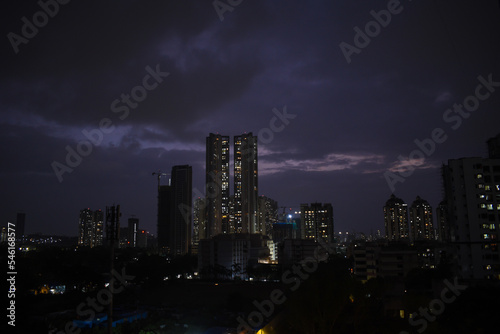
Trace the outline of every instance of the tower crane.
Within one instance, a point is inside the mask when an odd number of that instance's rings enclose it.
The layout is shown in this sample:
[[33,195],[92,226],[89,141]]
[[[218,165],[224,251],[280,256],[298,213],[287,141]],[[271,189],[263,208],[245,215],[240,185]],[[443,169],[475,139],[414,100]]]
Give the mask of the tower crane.
[[158,172],[153,172],[152,175],[157,175],[158,183],[158,191],[160,188],[160,180],[162,176],[166,176],[171,174],[169,173],[164,173],[160,170],[156,171]]

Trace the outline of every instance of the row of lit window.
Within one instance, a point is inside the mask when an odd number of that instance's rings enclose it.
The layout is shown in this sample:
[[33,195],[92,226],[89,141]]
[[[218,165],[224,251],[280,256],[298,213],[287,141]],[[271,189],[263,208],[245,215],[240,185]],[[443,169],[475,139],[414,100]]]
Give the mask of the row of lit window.
[[[490,203],[491,204],[481,203],[479,206],[481,209],[494,210],[495,206],[495,205]],[[496,209],[496,210],[500,210],[500,204],[496,204]]]
[[[486,185],[482,183],[478,183],[480,184],[477,184],[477,188],[480,189],[484,189],[486,191],[491,191],[492,189],[492,187],[490,185]],[[495,189],[498,191],[500,191],[500,184],[498,184],[493,187]]]
[[494,224],[482,224],[482,228],[485,229],[495,230],[496,229],[496,225]]

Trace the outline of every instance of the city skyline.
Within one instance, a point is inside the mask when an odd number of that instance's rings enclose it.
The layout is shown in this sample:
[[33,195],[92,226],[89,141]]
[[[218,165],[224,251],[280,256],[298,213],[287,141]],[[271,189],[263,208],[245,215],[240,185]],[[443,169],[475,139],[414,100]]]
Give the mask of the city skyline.
[[[188,163],[193,169],[193,199],[205,195],[206,136],[213,132],[232,137],[251,132],[259,138],[259,194],[277,201],[279,206],[299,208],[301,203],[332,203],[336,231],[373,232],[384,229],[383,206],[392,193],[410,204],[419,194],[435,211],[443,196],[440,167],[451,159],[488,156],[486,141],[500,133],[500,106],[500,9],[496,0],[482,2],[441,0],[432,3],[401,0],[399,8],[387,13],[389,1],[320,3],[247,1],[220,15],[209,2],[180,3],[153,1],[146,5],[129,0],[121,3],[73,2],[59,6],[58,12],[25,41],[14,48],[8,33],[23,35],[23,17],[33,22],[33,15],[42,9],[36,1],[7,4],[2,22],[4,71],[0,83],[0,133],[2,162],[0,172],[2,194],[1,223],[15,222],[19,210],[26,213],[26,233],[78,235],[78,212],[83,208],[102,209],[114,203],[121,205],[124,221],[133,215],[140,219],[141,229],[156,232],[157,180],[150,173]],[[370,21],[379,30],[367,33]],[[355,48],[352,54],[347,51],[346,44]]]

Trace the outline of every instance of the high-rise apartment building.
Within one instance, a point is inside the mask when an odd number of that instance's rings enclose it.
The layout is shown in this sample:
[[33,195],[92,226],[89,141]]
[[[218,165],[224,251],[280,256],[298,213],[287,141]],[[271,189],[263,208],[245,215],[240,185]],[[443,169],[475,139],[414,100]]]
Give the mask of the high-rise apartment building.
[[193,224],[192,245],[192,249],[194,254],[196,255],[199,243],[199,240],[207,238],[206,219],[206,202],[205,198],[198,198],[194,200],[193,215]]
[[334,233],[333,210],[332,205],[329,203],[321,204],[323,203],[313,203],[311,204],[301,204],[301,239],[311,239],[317,241],[321,238],[325,242],[329,243],[334,241]]
[[497,137],[488,141],[490,158],[466,158],[449,160],[447,165],[443,165],[443,179],[448,210],[448,219],[450,227],[450,237],[456,253],[457,275],[464,279],[491,279],[500,280],[500,249],[498,245],[500,217],[500,158],[498,154],[500,145]]
[[258,184],[258,167],[257,146],[258,138],[251,133],[234,136],[234,231],[237,233],[259,233],[257,212]]
[[139,228],[139,219],[134,217],[132,217],[128,219],[127,238],[127,246],[130,247],[138,247],[137,241],[137,237]]
[[170,252],[170,244],[169,240],[171,223],[173,220],[173,199],[172,188],[170,184],[168,185],[159,185],[158,190],[157,227],[157,237],[158,247],[161,253],[166,253]]
[[446,201],[441,201],[436,209],[436,230],[435,228],[436,235],[436,239],[441,242],[446,242],[450,241],[450,237],[448,217],[448,209]]
[[104,223],[104,215],[101,210],[93,211],[88,208],[80,211],[79,224],[79,234],[78,245],[83,246],[91,247],[101,246],[103,245]]
[[412,204],[409,211],[410,221],[410,241],[413,242],[420,240],[435,240],[434,228],[433,227],[432,209],[427,201],[417,196],[415,200]]
[[408,240],[409,236],[408,219],[408,208],[406,203],[401,199],[392,194],[389,200],[388,200],[383,208],[384,212],[385,229],[386,233],[386,237],[389,241],[393,241]]
[[260,233],[267,236],[272,240],[273,224],[278,223],[278,203],[274,200],[265,196],[258,196],[258,229],[257,233]]
[[219,234],[230,232],[229,219],[229,194],[230,190],[229,185],[229,137],[211,133],[206,139],[206,233],[206,237],[212,237]]
[[182,255],[188,253],[191,242],[192,212],[192,167],[188,165],[182,165],[172,167],[170,185],[159,186],[158,205],[158,223],[157,227],[158,239],[158,245],[162,252],[172,255]]

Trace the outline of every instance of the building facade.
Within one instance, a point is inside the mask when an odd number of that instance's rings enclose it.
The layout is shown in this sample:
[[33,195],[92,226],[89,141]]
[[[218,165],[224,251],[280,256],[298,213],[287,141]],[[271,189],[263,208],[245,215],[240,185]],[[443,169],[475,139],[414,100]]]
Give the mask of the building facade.
[[332,205],[329,203],[321,204],[323,203],[314,203],[310,204],[301,204],[301,239],[311,239],[317,241],[321,239],[329,244],[334,241],[334,233],[333,210]]
[[409,211],[410,223],[410,241],[413,242],[420,240],[435,240],[435,236],[433,224],[432,208],[429,203],[425,200],[417,196],[415,200],[412,204]]
[[258,188],[258,165],[257,146],[258,138],[251,133],[234,136],[234,226],[233,228],[235,233],[259,233],[257,212]]
[[165,185],[159,186],[157,231],[158,235],[158,246],[161,252],[175,256],[185,254],[189,252],[191,244],[192,216],[192,167],[188,165],[172,166],[171,178],[170,185]]
[[441,201],[436,209],[436,230],[435,228],[436,236],[436,240],[443,242],[450,242],[450,235],[448,217],[448,207],[446,201]]
[[[500,250],[498,246],[500,215],[500,158],[463,158],[450,160],[447,165],[443,166],[443,178],[448,210],[448,219],[450,227],[450,238],[454,247],[457,266],[457,275],[464,279],[500,279]],[[490,147],[490,153],[498,152],[495,148]]]
[[103,245],[104,233],[104,213],[100,210],[93,211],[88,208],[80,211],[79,222],[79,232],[78,245],[81,246],[90,247],[90,248]]
[[193,255],[197,253],[200,238],[201,239],[207,239],[206,209],[206,202],[205,198],[198,197],[200,198],[195,199],[194,203],[193,212],[193,221],[192,244],[192,249]]
[[209,239],[204,239],[200,240],[198,251],[198,264],[200,273],[203,278],[219,278],[234,279],[235,277],[248,278],[248,267],[256,265],[263,259],[269,261],[271,252],[268,245],[269,239],[260,234],[235,233],[233,234],[221,234]]
[[390,198],[383,207],[386,238],[390,241],[409,240],[408,213],[408,208],[406,203],[401,199],[392,194]]
[[229,150],[230,146],[229,141],[229,136],[222,136],[224,135],[210,133],[206,140],[206,218],[207,237],[211,237],[223,233],[230,233],[229,216],[229,194],[230,190],[229,183]]
[[278,223],[278,203],[274,200],[265,196],[258,196],[258,229],[257,233],[262,233],[260,234],[266,235],[270,238],[272,238],[273,224]]
[[139,219],[134,217],[132,217],[128,219],[127,238],[127,246],[130,247],[138,247],[137,238],[139,227]]

